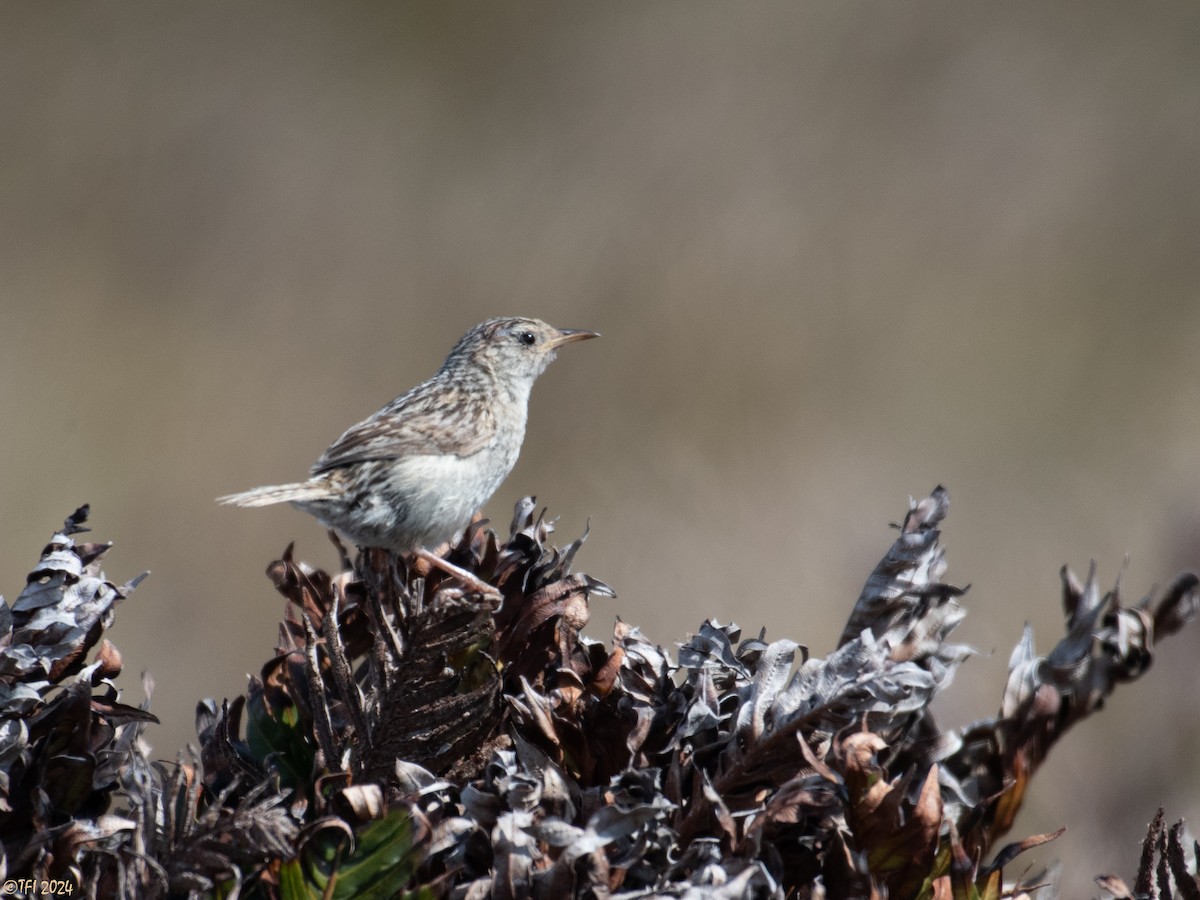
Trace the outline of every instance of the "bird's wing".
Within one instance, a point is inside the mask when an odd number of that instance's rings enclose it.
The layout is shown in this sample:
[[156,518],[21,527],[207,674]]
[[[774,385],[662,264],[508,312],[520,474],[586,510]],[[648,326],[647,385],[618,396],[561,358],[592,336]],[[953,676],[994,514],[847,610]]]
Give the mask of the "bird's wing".
[[426,390],[427,385],[422,385],[390,403],[374,415],[349,429],[327,449],[311,470],[314,475],[354,463],[394,459],[408,456],[453,454],[464,458],[481,450],[492,440],[497,428],[494,414],[487,403],[467,402],[466,393],[452,389]]

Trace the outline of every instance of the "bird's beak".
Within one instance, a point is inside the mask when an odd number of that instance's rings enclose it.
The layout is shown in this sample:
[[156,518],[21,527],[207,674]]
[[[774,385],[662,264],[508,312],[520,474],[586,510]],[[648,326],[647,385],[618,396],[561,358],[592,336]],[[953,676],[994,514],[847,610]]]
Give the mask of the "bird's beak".
[[555,348],[565,344],[600,337],[599,333],[587,330],[569,329],[560,329],[557,336],[551,339],[549,346]]

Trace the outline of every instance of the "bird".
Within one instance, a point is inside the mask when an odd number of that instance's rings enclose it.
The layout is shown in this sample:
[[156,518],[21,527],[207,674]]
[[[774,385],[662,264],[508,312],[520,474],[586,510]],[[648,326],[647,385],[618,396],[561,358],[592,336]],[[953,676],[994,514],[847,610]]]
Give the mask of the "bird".
[[261,487],[217,498],[218,503],[243,507],[259,507],[286,502],[308,513],[363,548],[379,548],[399,554],[409,553],[452,575],[471,590],[489,594],[499,593],[486,583],[429,550],[452,539],[496,491],[515,465],[524,439],[531,387],[564,345],[598,337],[595,331],[556,328],[534,318],[500,317],[475,325],[455,344],[438,372],[347,430],[329,446],[312,467],[307,481]]

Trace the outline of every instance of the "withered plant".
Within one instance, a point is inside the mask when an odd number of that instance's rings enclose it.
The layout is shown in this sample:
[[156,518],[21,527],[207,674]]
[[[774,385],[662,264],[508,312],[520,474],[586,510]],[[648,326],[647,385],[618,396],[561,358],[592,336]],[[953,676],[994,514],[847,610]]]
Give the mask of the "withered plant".
[[[451,578],[378,551],[342,556],[342,571],[332,575],[297,561],[290,547],[268,573],[288,604],[275,653],[241,698],[197,705],[198,751],[169,765],[152,761],[142,735],[154,716],[119,703],[113,682],[122,660],[102,634],[135,582],[117,588],[98,569],[107,546],[77,542],[87,511],[79,510],[52,540],[14,605],[0,608],[0,827],[7,876],[70,879],[91,897],[447,897],[463,900],[579,897],[778,898],[998,898],[1034,889],[1004,880],[1014,856],[1056,834],[1003,843],[1046,755],[1066,730],[1097,710],[1117,685],[1145,673],[1157,642],[1196,616],[1199,593],[1196,575],[1181,575],[1159,596],[1124,607],[1120,593],[1062,570],[1065,634],[1047,656],[1037,656],[1029,628],[1013,652],[997,715],[959,729],[942,729],[929,704],[971,651],[946,640],[963,617],[962,590],[947,583],[939,537],[949,498],[940,487],[908,510],[895,542],[868,580],[837,647],[822,659],[792,641],[706,620],[671,653],[619,620],[610,645],[582,637],[592,599],[613,595],[607,585],[571,569],[584,536],[559,550],[550,543],[553,527],[529,497],[518,505],[506,540],[475,522],[448,556],[501,591],[499,605],[463,592]],[[1112,874],[1099,880],[1111,894],[1132,897],[1200,896],[1179,826],[1166,832],[1160,818],[1152,828],[1133,891]]]

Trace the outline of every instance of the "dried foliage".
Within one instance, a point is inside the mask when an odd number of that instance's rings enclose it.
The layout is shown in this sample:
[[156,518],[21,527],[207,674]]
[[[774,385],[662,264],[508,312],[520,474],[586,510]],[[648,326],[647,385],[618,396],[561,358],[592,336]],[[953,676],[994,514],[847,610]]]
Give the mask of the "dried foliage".
[[1176,896],[1187,900],[1200,900],[1200,844],[1191,841],[1192,866],[1188,866],[1183,822],[1178,822],[1168,830],[1164,826],[1164,811],[1160,808],[1150,826],[1143,844],[1139,867],[1134,888],[1130,889],[1121,877],[1112,874],[1097,876],[1096,883],[1117,900],[1167,900]]
[[[610,646],[581,636],[592,599],[612,596],[608,586],[570,569],[584,537],[559,550],[549,543],[553,528],[528,497],[518,506],[506,541],[476,522],[448,556],[501,591],[497,607],[440,573],[370,550],[332,575],[296,561],[290,548],[267,572],[288,603],[276,651],[243,698],[198,706],[199,760],[152,765],[140,737],[150,714],[120,705],[110,682],[121,662],[102,636],[114,604],[130,590],[106,583],[97,562],[105,548],[72,542],[86,512],[77,513],[51,544],[11,612],[4,606],[3,748],[0,752],[0,827],[9,872],[69,875],[96,896],[447,897],[474,900],[525,897],[1001,897],[1029,889],[1004,883],[1003,869],[1018,853],[1056,835],[1039,835],[1000,847],[1043,759],[1065,730],[1097,709],[1116,686],[1145,672],[1156,641],[1196,616],[1199,581],[1192,574],[1179,577],[1160,598],[1122,607],[1119,586],[1101,595],[1092,572],[1084,582],[1063,571],[1066,635],[1046,657],[1035,656],[1029,631],[1013,653],[998,715],[955,732],[939,728],[928,707],[972,651],[947,639],[964,614],[961,589],[946,583],[939,531],[949,500],[941,488],[911,507],[890,550],[868,580],[836,650],[819,659],[794,642],[707,621],[672,654],[619,621]],[[1166,834],[1157,822],[1133,893],[1113,875],[1101,883],[1117,896],[1194,896],[1178,828]],[[94,664],[82,660],[99,643]]]
[[[7,870],[45,877],[73,872],[83,849],[113,840],[132,829],[133,822],[105,815],[145,723],[157,720],[145,710],[121,704],[113,680],[123,668],[120,655],[102,634],[112,624],[115,606],[135,588],[141,577],[119,587],[106,580],[99,565],[110,544],[77,543],[72,536],[86,532],[87,506],[74,512],[50,541],[11,608],[0,598],[0,833]],[[90,665],[85,658],[94,648],[95,655]]]

